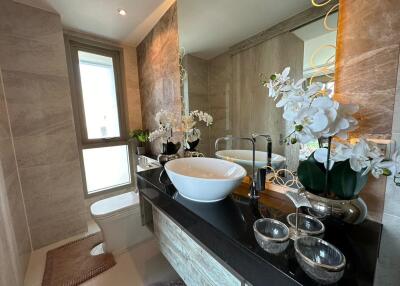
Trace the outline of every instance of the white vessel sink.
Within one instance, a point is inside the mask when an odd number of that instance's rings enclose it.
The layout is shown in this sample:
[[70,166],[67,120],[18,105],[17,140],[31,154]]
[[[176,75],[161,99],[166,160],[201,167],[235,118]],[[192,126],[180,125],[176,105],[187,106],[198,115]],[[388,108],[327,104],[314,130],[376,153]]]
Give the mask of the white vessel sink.
[[[222,159],[233,162],[237,163],[245,167],[248,172],[251,173],[252,163],[252,150],[221,150],[216,152],[216,157]],[[266,166],[267,162],[267,152],[257,151],[255,153],[255,167],[260,168]],[[280,155],[272,153],[272,167],[276,170],[284,167],[286,160],[286,158]]]
[[232,192],[236,188],[240,185],[243,179],[246,175],[246,170],[241,166],[235,163],[223,160],[212,158],[183,158],[170,161],[164,166],[167,173],[171,181],[178,191],[180,195],[190,200],[200,202],[214,202],[222,200]]

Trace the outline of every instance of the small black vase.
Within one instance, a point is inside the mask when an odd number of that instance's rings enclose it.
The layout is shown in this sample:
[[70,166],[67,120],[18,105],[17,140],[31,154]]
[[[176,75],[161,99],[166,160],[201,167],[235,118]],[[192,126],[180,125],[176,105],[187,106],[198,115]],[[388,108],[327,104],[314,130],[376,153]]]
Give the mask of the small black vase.
[[185,148],[186,151],[196,151],[196,148],[200,141],[200,139],[198,139],[192,142],[187,142],[187,145],[189,146],[189,150],[188,148]]
[[162,144],[163,148],[162,153],[164,155],[171,155],[176,154],[179,150],[181,146],[181,144],[180,142],[176,143],[168,142]]

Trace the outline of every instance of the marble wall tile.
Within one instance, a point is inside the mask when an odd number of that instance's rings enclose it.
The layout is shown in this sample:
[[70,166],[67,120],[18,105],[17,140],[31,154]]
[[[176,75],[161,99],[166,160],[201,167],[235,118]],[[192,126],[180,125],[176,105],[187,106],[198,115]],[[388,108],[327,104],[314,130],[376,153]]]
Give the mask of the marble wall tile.
[[[8,232],[8,239],[1,237],[1,247],[5,247],[9,254],[2,252],[1,257],[7,257],[7,265],[0,265],[0,282],[4,281],[8,283],[13,280],[13,284],[1,284],[4,285],[21,285],[28,263],[31,250],[31,243],[23,198],[17,168],[17,164],[11,136],[9,121],[3,82],[2,72],[0,69],[0,171],[1,180],[0,189],[0,230],[3,234]],[[14,269],[7,269],[11,267]]]
[[[64,217],[69,217],[68,228],[65,229],[64,238],[84,231],[86,227],[86,219],[82,219],[81,213],[85,214],[85,208],[82,201],[78,200],[82,197],[82,181],[79,160],[69,162],[23,168],[19,168],[22,180],[22,188],[24,192],[25,201],[31,233],[33,246],[36,249],[62,239],[61,234],[63,225],[62,221]],[[54,237],[51,237],[51,229],[49,225],[55,221],[60,222],[54,232]],[[41,231],[47,232],[45,238],[40,237]],[[76,218],[74,222],[72,218],[75,214]],[[33,228],[40,231],[34,232]],[[49,227],[48,231],[44,230]]]
[[18,268],[18,256],[15,244],[16,239],[12,229],[12,226],[10,216],[10,209],[8,203],[6,192],[6,188],[4,184],[4,176],[2,170],[1,163],[0,165],[0,254],[2,258],[0,261],[0,285],[22,285],[23,277],[20,276],[20,272]]
[[[158,127],[155,121],[155,114],[162,109],[168,110],[177,115],[179,122],[182,107],[180,89],[179,56],[179,48],[177,24],[177,8],[175,2],[159,21],[153,29],[140,44],[137,48],[140,90],[142,121],[143,127],[150,130],[154,130]],[[156,141],[151,144],[151,150],[155,155],[161,151],[160,142]],[[175,140],[182,141],[182,136],[178,134]]]
[[51,135],[66,131],[74,131],[74,126],[68,77],[62,76],[31,74],[33,73],[5,71],[3,74],[5,86],[5,92],[8,106],[10,113],[10,118],[13,129],[13,136],[18,137],[32,135]]
[[[11,126],[23,196],[34,249],[81,232],[86,226],[86,220],[81,213],[85,211],[81,173],[72,109],[67,69],[62,25],[58,15],[10,1],[0,1],[0,65],[3,70],[4,89],[8,107]],[[59,225],[51,236],[53,229],[49,222],[55,224],[54,220]],[[32,229],[39,230],[33,234]],[[67,223],[63,222],[64,217]]]
[[[339,24],[337,39],[335,95],[340,101],[360,104],[360,111],[357,116],[360,121],[360,127],[353,135],[367,134],[371,137],[391,138],[392,128],[396,129],[397,114],[394,110],[396,98],[396,86],[399,80],[398,72],[400,47],[400,19],[399,15],[400,7],[400,1],[340,1]],[[386,180],[375,181],[371,179],[363,194],[367,199],[368,208],[373,212],[375,217],[382,217],[385,197]]]
[[22,136],[14,139],[18,163],[20,168],[23,168],[69,162],[73,161],[77,161],[78,148],[76,142],[74,130],[65,130],[64,132],[58,131],[57,134],[45,135]]
[[375,285],[396,286],[399,284],[400,278],[400,271],[399,273],[400,263],[399,257],[400,241],[399,239],[400,235],[400,228],[398,227],[400,224],[400,217],[394,216],[388,214],[384,214],[382,224],[383,222],[383,231],[381,241],[381,246],[378,260],[377,269],[375,275]]
[[210,112],[214,118],[214,122],[212,127],[210,130],[211,152],[214,153],[214,143],[217,138],[232,134],[232,118],[234,115],[235,110],[232,109],[233,105],[232,104],[233,88],[232,81],[233,77],[232,70],[233,72],[232,60],[229,54],[225,53],[210,60],[208,66],[209,73],[208,78],[208,93]]
[[[400,1],[366,1],[359,0],[355,1],[340,1],[339,22],[337,45],[336,84],[335,88],[340,100],[361,103],[361,129],[358,133],[368,133],[376,136],[391,137],[399,143],[399,131],[400,119],[398,115],[400,111],[399,102],[399,81]],[[400,262],[399,254],[400,219],[399,214],[400,204],[399,189],[394,187],[390,177],[388,180],[370,181],[363,195],[372,196],[367,203],[369,209],[375,210],[376,214],[382,217],[383,229],[379,258],[375,278],[375,285],[398,285],[400,278],[399,270]]]
[[31,252],[31,246],[28,226],[23,199],[17,172],[15,171],[12,175],[7,177],[6,180],[7,194],[9,205],[11,211],[10,216],[16,240],[16,245],[18,257],[18,263],[20,275],[22,277],[24,277],[25,271],[27,268],[29,259]]
[[399,15],[400,1],[358,1],[340,1],[339,22],[339,27],[337,39],[336,76],[335,92],[340,100],[360,103],[361,111],[361,128],[358,132],[372,134],[391,134],[395,91],[397,77],[400,37],[400,19]]
[[354,133],[357,136],[361,134],[390,134],[392,126],[394,103],[397,78],[397,68],[399,57],[399,45],[396,44],[378,49],[359,56],[355,56],[349,60],[345,62],[343,67],[339,66],[339,73],[336,81],[337,90],[335,95],[340,101],[355,103],[359,105],[360,109],[356,116],[359,120],[360,126]]
[[62,240],[66,237],[71,237],[75,235],[80,233],[84,233],[87,231],[87,227],[77,229],[76,226],[77,216],[81,222],[86,219],[84,211],[77,213],[67,213],[62,219],[56,220],[50,220],[44,225],[35,226],[31,228],[31,235],[34,242],[34,248],[39,248],[48,245],[49,241],[54,242]]
[[11,34],[18,37],[35,39],[36,41],[48,42],[55,39],[50,38],[55,35],[59,36],[59,34],[63,29],[59,15],[43,10],[37,9],[27,5],[15,3],[9,0],[4,0],[0,2],[0,17],[2,20],[0,23],[0,34]]
[[[185,84],[187,84],[187,97],[185,94],[184,98],[187,98],[188,102],[189,111],[200,110],[209,113],[213,116],[210,107],[208,95],[208,61],[189,54],[184,57],[184,66],[187,72],[187,76]],[[207,127],[203,122],[199,122],[196,126],[201,132],[201,141],[196,149],[207,156],[212,155],[211,151],[214,149],[211,146],[210,135],[211,129],[215,126]]]
[[[393,119],[392,132],[395,133],[400,133],[400,68],[398,69],[397,80],[396,88],[395,99],[394,114]],[[396,142],[398,142],[399,146],[400,144],[400,140]],[[400,62],[400,56],[399,58],[399,64]]]
[[124,68],[125,72],[126,92],[127,99],[128,119],[128,126],[130,130],[142,128],[142,123],[141,104],[139,86],[138,71],[137,60],[137,56],[136,49],[128,46],[123,46]]
[[12,35],[2,34],[0,38],[0,60],[3,70],[27,72],[36,74],[59,75],[67,76],[67,70],[65,56],[65,49],[62,34],[61,32],[57,37],[47,43],[28,38],[22,38]]

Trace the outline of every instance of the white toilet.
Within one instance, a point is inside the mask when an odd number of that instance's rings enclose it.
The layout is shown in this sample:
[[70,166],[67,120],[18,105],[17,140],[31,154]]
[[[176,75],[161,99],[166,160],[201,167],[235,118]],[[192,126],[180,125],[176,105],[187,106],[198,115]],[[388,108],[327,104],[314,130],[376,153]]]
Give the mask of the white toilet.
[[103,251],[112,253],[116,255],[120,254],[130,247],[151,237],[152,233],[146,227],[141,225],[141,219],[139,199],[139,195],[133,192],[129,192],[123,194],[107,198],[94,203],[90,207],[91,214],[95,221],[99,226],[102,231],[104,240],[103,247]]

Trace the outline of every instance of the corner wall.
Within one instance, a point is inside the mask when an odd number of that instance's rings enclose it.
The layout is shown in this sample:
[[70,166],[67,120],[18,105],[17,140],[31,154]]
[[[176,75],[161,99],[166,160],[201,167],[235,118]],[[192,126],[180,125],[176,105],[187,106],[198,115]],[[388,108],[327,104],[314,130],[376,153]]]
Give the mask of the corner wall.
[[[370,134],[374,137],[393,138],[400,148],[400,83],[399,62],[400,40],[400,2],[396,0],[368,1],[358,0],[350,1],[340,0],[339,27],[337,45],[336,86],[336,92],[340,100],[360,104],[360,128],[357,132],[363,134]],[[378,210],[382,218],[383,230],[380,253],[375,280],[375,285],[398,285],[400,278],[400,239],[400,189],[392,183],[393,178],[389,178],[386,185],[384,180],[369,182],[367,193],[372,199],[368,207],[372,203],[379,206]]]
[[0,5],[0,65],[2,69],[5,97],[7,103],[21,185],[34,249],[66,238],[86,230],[86,224],[81,173],[73,117],[61,21],[58,15],[8,0],[1,0]]
[[[181,99],[180,83],[178,27],[177,16],[177,6],[175,2],[141,43],[137,48],[138,63],[142,118],[143,128],[153,130],[158,127],[155,118],[156,113],[162,109],[170,111],[177,115],[179,122],[180,120],[182,106]],[[155,154],[160,153],[161,149],[161,143],[158,141],[151,143],[151,151]],[[176,139],[181,142],[181,137]]]
[[25,209],[23,195],[21,189],[13,141],[11,134],[7,107],[5,99],[1,68],[0,71],[0,258],[0,285],[22,285],[27,267],[31,251],[32,251],[28,224]]

